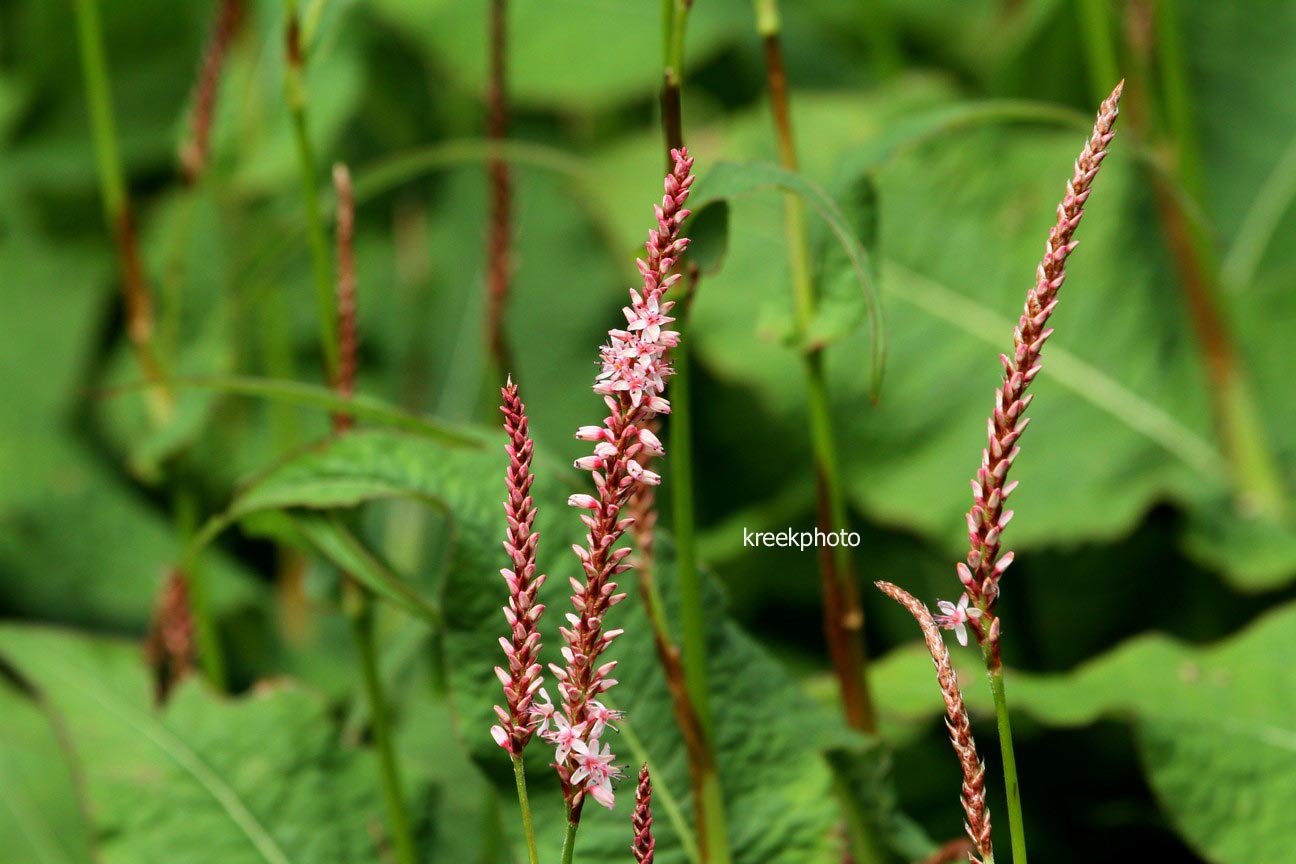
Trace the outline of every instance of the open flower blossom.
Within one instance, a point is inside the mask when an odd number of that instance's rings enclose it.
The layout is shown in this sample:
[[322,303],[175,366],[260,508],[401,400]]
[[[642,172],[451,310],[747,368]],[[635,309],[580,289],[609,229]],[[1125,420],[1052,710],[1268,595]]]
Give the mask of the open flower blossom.
[[938,601],[937,605],[943,614],[934,617],[936,622],[941,628],[953,630],[960,645],[967,646],[968,642],[967,626],[970,619],[976,619],[982,616],[982,610],[974,606],[969,607],[969,594],[963,593],[956,605],[948,601]]
[[[655,213],[657,224],[646,244],[646,256],[637,262],[643,286],[630,290],[630,304],[624,308],[625,329],[611,329],[600,353],[600,366],[592,389],[602,396],[608,412],[601,425],[579,427],[576,438],[593,444],[592,454],[576,461],[576,468],[591,472],[596,493],[572,495],[568,501],[588,529],[584,543],[573,546],[584,572],[584,580],[572,579],[574,613],[567,615],[568,626],[562,628],[564,665],[550,664],[558,684],[562,710],[553,717],[562,734],[582,736],[555,754],[570,821],[577,823],[586,793],[609,809],[614,803],[612,781],[619,777],[610,746],[600,741],[617,716],[599,698],[617,683],[611,675],[617,663],[600,661],[604,651],[622,631],[604,628],[605,612],[625,598],[613,579],[629,569],[629,548],[615,548],[634,519],[621,515],[639,489],[658,485],[662,478],[643,464],[664,453],[660,441],[647,425],[653,417],[671,410],[663,392],[672,371],[665,352],[679,344],[679,334],[669,329],[673,304],[662,296],[680,277],[671,273],[689,242],[679,232],[690,211],[683,209],[693,182],[692,161],[683,148],[672,152],[673,170],[664,180],[665,194]],[[545,736],[556,744],[556,731]]]
[[612,781],[624,777],[618,768],[611,764],[614,758],[609,745],[601,745],[598,737],[592,737],[587,741],[576,740],[572,746],[572,752],[576,767],[571,776],[572,783],[585,785],[586,789],[596,801],[609,808],[614,804]]

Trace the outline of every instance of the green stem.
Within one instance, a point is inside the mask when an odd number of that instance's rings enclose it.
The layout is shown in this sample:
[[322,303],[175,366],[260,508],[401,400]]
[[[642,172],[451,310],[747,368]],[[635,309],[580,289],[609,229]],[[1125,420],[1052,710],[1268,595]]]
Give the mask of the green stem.
[[1164,89],[1166,115],[1170,133],[1174,141],[1180,182],[1195,201],[1200,201],[1202,192],[1202,167],[1196,127],[1193,121],[1192,101],[1176,0],[1157,0],[1155,14],[1156,39],[1161,81]]
[[117,249],[121,270],[121,287],[127,335],[136,358],[146,379],[155,385],[146,393],[150,421],[156,425],[167,423],[174,413],[173,395],[166,385],[166,375],[154,352],[152,341],[153,318],[152,301],[145,281],[125,175],[120,155],[100,17],[97,0],[75,0],[75,15],[78,43],[105,221]]
[[[223,653],[211,606],[205,569],[196,555],[181,567],[188,583],[191,611],[194,619],[200,666],[209,683],[219,691],[225,690],[228,683]],[[175,516],[180,536],[188,546],[198,528],[198,500],[191,490],[180,488],[175,493],[174,504]]]
[[528,794],[524,763],[520,753],[512,756],[517,792],[528,852],[528,857],[530,864],[539,864],[539,857],[534,834],[532,816]]
[[97,0],[75,0],[77,33],[89,110],[105,218],[110,226],[115,226],[127,207],[126,184],[120,158]]
[[[849,549],[840,543],[836,548],[825,549],[819,558],[823,577],[825,631],[848,722],[852,727],[869,734],[875,730],[874,712],[867,684],[867,659],[862,645],[863,617]],[[812,449],[818,493],[818,519],[824,531],[839,532],[848,528],[848,512],[838,456],[822,354],[818,349],[802,348],[802,362],[807,398]],[[790,114],[787,81],[781,46],[781,24],[776,0],[755,0],[757,27],[763,42],[769,91],[781,166],[789,171],[798,171],[798,161]],[[784,195],[784,216],[787,251],[792,280],[796,329],[803,343],[816,314],[817,298],[811,269],[804,202],[791,192]]]
[[1086,64],[1092,95],[1096,103],[1105,100],[1121,77],[1113,40],[1113,24],[1108,0],[1078,0],[1078,14],[1083,35],[1082,43],[1086,58]]
[[307,232],[314,284],[321,348],[327,374],[331,380],[338,367],[338,349],[329,247],[320,204],[317,160],[310,140],[307,118],[307,93],[304,73],[305,47],[295,0],[290,0],[286,5],[286,49],[285,92],[291,118],[300,171],[301,190],[307,223]]
[[568,821],[567,827],[562,850],[561,864],[572,864],[573,860],[575,843],[578,827],[578,823]]
[[369,590],[348,578],[345,584],[354,640],[357,648],[360,670],[372,720],[372,733],[379,760],[383,794],[388,812],[396,861],[400,864],[416,864],[416,858],[390,731],[390,720],[378,665],[374,623],[373,597]]
[[983,645],[983,652],[986,662],[990,686],[994,701],[1002,758],[1011,842],[1013,864],[1027,864],[1026,846],[1019,785],[1013,743],[1010,716],[1006,699],[1002,666],[997,657],[997,646]]

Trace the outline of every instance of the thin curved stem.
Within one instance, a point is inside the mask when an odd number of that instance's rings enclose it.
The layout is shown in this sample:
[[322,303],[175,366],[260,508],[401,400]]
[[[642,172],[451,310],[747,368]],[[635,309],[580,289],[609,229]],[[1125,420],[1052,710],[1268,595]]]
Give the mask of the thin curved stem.
[[987,671],[994,703],[1002,758],[1008,814],[1013,864],[1028,864],[1020,793],[1009,711],[1005,694],[1002,664],[989,645],[983,645],[983,652],[987,665]]
[[396,861],[400,864],[416,864],[417,858],[415,852],[390,730],[390,723],[385,694],[378,667],[376,642],[374,630],[374,612],[371,591],[349,579],[347,588],[353,634],[358,652],[360,669],[372,720],[371,729],[379,760],[383,794],[389,818]]
[[530,806],[525,772],[524,762],[520,754],[512,756],[515,780],[528,853],[529,864],[539,864],[538,851],[534,834],[532,814]]
[[296,0],[290,0],[286,5],[285,41],[286,46],[285,93],[291,117],[295,146],[298,157],[302,199],[307,223],[307,237],[312,269],[320,342],[326,372],[330,380],[336,372],[339,360],[329,248],[320,202],[318,167],[307,124],[307,95],[305,79],[305,46]]

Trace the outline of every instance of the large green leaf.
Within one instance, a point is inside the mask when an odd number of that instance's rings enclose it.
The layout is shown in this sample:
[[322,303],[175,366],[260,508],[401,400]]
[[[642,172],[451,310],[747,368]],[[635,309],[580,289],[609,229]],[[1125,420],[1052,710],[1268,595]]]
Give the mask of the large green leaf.
[[382,825],[373,764],[342,745],[322,700],[290,684],[270,684],[241,699],[218,699],[195,680],[178,689],[164,710],[153,707],[152,683],[137,644],[75,635],[69,632],[8,625],[0,630],[0,655],[42,694],[65,727],[83,779],[101,859],[106,864],[152,861],[281,864],[372,862],[375,855],[374,825]]
[[[506,462],[502,448],[450,448],[435,440],[389,432],[358,432],[327,443],[270,471],[235,500],[230,512],[234,518],[276,508],[335,508],[391,496],[414,496],[442,506],[452,520],[454,541],[442,599],[446,630],[444,643],[452,696],[469,748],[505,789],[510,773],[507,760],[488,734],[499,684],[492,670],[498,664],[504,590],[497,574],[501,559],[503,477]],[[734,625],[715,615],[708,636],[717,746],[736,858],[739,862],[807,862],[828,860],[840,854],[834,828],[841,815],[831,796],[832,776],[820,753],[829,746],[850,751],[863,745],[847,737],[833,714],[809,701],[786,672]],[[687,798],[687,773],[666,687],[655,657],[649,626],[640,604],[632,601],[614,610],[615,625],[627,631],[614,649],[622,685],[610,695],[636,733],[617,740],[621,761],[649,759],[654,765],[661,796],[677,800]],[[568,490],[556,476],[552,463],[540,458],[534,495],[539,508],[537,528],[542,534],[540,567],[554,574],[541,598],[555,611],[564,608],[565,573],[575,569],[567,546],[581,537],[580,523],[564,504]],[[623,797],[616,816],[590,807],[580,842],[584,856],[615,856],[625,851],[628,811]],[[542,743],[531,751],[532,785],[542,833],[551,846],[561,843],[562,815]],[[662,862],[680,862],[686,857],[673,821],[662,819],[659,850]],[[673,585],[673,563],[666,543],[658,569],[664,587]],[[556,645],[556,613],[544,621],[548,645]],[[890,815],[868,814],[877,824],[890,824]]]
[[[1289,860],[1296,835],[1296,729],[1293,719],[1296,673],[1289,659],[1296,654],[1296,605],[1289,604],[1262,617],[1234,637],[1217,644],[1198,648],[1158,635],[1140,636],[1067,674],[1037,675],[1009,672],[1009,704],[1052,726],[1082,726],[1109,716],[1132,722],[1146,773],[1162,807],[1178,829],[1208,860],[1222,864],[1280,864]],[[942,710],[926,651],[904,649],[876,665],[874,679],[879,699],[893,719],[927,717]],[[964,694],[979,711],[991,710],[982,672],[969,652],[959,657]]]
[[89,864],[93,859],[85,817],[80,807],[79,792],[58,732],[38,704],[22,695],[12,686],[4,684],[0,686],[0,848],[4,849],[6,859],[14,864]]

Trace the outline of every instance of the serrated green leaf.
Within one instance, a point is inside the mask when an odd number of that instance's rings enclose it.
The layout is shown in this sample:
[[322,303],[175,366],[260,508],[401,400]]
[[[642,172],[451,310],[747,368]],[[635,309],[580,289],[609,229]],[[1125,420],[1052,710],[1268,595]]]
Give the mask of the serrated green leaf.
[[66,632],[10,625],[0,629],[0,655],[38,689],[65,725],[82,773],[102,860],[107,864],[147,861],[198,862],[217,860],[231,864],[338,864],[375,860],[374,824],[381,824],[381,809],[373,769],[341,744],[323,701],[308,692],[286,684],[270,685],[238,700],[216,698],[192,679],[175,692],[164,710],[152,707],[152,687],[138,644],[80,636]]

